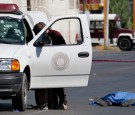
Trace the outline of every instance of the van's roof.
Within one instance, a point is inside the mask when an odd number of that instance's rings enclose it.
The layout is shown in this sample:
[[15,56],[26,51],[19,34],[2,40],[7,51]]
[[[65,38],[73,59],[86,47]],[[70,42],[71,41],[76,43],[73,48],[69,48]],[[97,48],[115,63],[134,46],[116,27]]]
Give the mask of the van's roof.
[[48,18],[46,14],[44,12],[40,11],[24,11],[26,12],[22,12],[26,15],[27,15],[33,24],[34,25],[38,23],[39,22],[49,23],[48,22]]
[[[104,20],[104,14],[90,14],[90,20]],[[108,17],[109,20],[113,20],[117,18],[119,16],[116,14],[109,14]]]

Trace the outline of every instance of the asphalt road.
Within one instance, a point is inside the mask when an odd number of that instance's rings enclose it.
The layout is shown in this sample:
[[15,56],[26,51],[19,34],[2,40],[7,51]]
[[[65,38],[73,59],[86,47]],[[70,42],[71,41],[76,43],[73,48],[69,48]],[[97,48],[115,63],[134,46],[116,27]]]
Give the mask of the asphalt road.
[[[89,105],[90,100],[88,99],[93,99],[93,97],[101,97],[109,93],[117,91],[135,92],[135,51],[124,52],[115,50],[116,51],[109,50],[105,51],[101,51],[93,49],[93,60],[121,60],[126,61],[124,62],[114,62],[104,61],[98,62],[100,61],[93,61],[92,66],[88,87],[80,88],[65,88],[66,92],[68,101],[68,110],[38,110],[32,109],[29,105],[28,108],[25,112],[16,112],[12,110],[11,101],[12,100],[0,100],[0,115],[12,115],[16,114],[23,115],[74,115],[121,115],[119,114],[126,115],[134,115],[135,113],[135,106],[128,107],[112,106],[105,107]],[[34,92],[30,90],[28,97],[28,104],[35,104],[34,97]],[[134,61],[132,62],[126,62],[127,61]]]

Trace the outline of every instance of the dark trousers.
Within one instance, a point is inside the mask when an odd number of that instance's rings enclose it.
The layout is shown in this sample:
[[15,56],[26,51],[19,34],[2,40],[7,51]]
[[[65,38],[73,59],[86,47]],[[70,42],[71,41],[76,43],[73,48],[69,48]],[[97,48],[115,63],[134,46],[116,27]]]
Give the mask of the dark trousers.
[[53,109],[57,108],[58,105],[62,105],[63,103],[67,104],[66,96],[64,92],[64,88],[51,88],[49,89],[36,89],[35,92],[35,97],[37,106],[41,106],[47,103],[48,103],[48,107],[51,109]]
[[35,92],[35,100],[37,105],[40,106],[45,104],[48,103],[48,99],[49,97],[48,93],[48,89],[36,89]]

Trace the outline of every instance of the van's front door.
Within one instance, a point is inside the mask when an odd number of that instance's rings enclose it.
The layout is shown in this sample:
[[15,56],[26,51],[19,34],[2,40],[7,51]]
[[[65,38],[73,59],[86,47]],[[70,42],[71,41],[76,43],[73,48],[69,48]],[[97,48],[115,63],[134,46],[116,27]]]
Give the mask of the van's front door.
[[[66,44],[65,45],[61,44],[57,45],[49,45],[45,44],[44,46],[40,47],[38,46],[36,47],[31,44],[30,45],[31,49],[32,47],[31,54],[32,58],[33,58],[31,70],[32,77],[31,78],[31,88],[37,88],[66,87],[76,87],[87,86],[90,74],[91,67],[92,61],[92,53],[91,42],[90,38],[88,25],[86,16],[84,15],[74,15],[76,16],[66,17],[62,17],[57,19],[52,22],[41,31],[38,36],[40,36],[36,39],[39,40],[42,35],[47,29],[51,28],[51,29],[60,32],[66,42]],[[56,39],[58,38],[54,38],[52,39]]]

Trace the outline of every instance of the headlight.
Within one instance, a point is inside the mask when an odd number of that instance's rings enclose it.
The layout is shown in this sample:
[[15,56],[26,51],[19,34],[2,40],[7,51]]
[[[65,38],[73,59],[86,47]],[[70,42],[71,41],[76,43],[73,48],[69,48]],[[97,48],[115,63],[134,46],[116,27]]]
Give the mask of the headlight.
[[20,65],[18,60],[0,60],[0,71],[4,71],[2,70],[6,71],[4,70],[11,71],[19,71],[20,69]]

